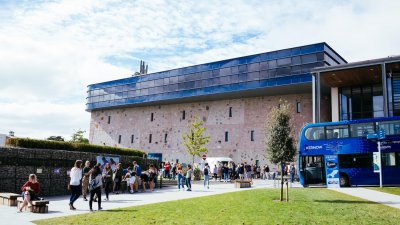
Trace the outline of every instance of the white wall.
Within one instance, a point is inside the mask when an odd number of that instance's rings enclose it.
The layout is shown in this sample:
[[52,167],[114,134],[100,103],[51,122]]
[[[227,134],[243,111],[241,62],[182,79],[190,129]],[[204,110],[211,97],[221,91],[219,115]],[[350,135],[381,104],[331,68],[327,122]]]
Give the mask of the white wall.
[[0,134],[0,147],[4,147],[6,142],[6,135],[2,134]]
[[340,121],[339,120],[339,96],[338,89],[337,87],[333,87],[332,89],[331,87],[331,98],[332,122]]

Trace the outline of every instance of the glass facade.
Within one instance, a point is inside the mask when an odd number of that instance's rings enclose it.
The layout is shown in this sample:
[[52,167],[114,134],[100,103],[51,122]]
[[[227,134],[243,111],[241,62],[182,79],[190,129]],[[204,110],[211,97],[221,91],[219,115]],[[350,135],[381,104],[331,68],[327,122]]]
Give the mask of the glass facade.
[[383,97],[382,84],[376,84],[374,85],[361,86],[353,87],[343,87],[339,89],[340,113],[340,120],[352,120],[366,118],[384,117],[383,101]]
[[326,65],[347,63],[346,61],[325,43],[316,44],[270,52],[198,65],[122,79],[96,84],[88,85],[87,110],[89,111],[97,109],[131,105],[200,96],[205,96],[210,95],[286,85],[305,83],[311,83],[311,76],[310,71],[312,68],[319,67]]

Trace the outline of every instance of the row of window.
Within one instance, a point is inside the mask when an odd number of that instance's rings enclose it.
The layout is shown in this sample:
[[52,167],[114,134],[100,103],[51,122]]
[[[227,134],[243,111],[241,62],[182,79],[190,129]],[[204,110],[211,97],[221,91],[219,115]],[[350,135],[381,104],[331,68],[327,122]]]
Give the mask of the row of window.
[[[339,162],[340,168],[368,168],[373,166],[373,153],[366,153],[364,154],[339,154]],[[400,152],[390,152],[386,153],[382,153],[382,167],[400,166]]]
[[[212,76],[205,78],[201,77],[194,80],[178,82],[164,82],[160,85],[156,85],[155,81],[147,81],[152,83],[148,85],[140,85],[140,83],[117,86],[94,90],[89,92],[89,101],[93,102],[100,101],[102,98],[95,98],[103,96],[102,100],[111,100],[120,98],[140,96],[170,92],[180,90],[186,90],[198,88],[202,88],[221,85],[246,82],[250,81],[270,79],[278,77],[308,73],[312,68],[324,65],[319,62],[300,66],[287,67],[270,70],[264,70],[248,72],[244,72],[216,77]],[[163,78],[165,80],[171,78]]]
[[311,140],[316,140],[335,139],[339,138],[360,137],[365,137],[369,134],[373,134],[380,130],[385,130],[385,135],[400,135],[400,120],[395,120],[393,121],[370,122],[366,123],[358,123],[347,125],[335,125],[312,127],[308,128],[305,132],[306,139]]
[[[229,132],[226,131],[225,134],[225,142],[228,142],[229,140]],[[253,142],[254,140],[254,130],[251,130],[250,140]],[[164,136],[164,143],[168,143],[168,133],[165,133]],[[118,143],[121,144],[122,140],[122,135],[119,135],[118,138]],[[152,143],[152,134],[149,134],[149,143]],[[131,135],[131,143],[134,143],[134,139],[135,139],[134,135]]]

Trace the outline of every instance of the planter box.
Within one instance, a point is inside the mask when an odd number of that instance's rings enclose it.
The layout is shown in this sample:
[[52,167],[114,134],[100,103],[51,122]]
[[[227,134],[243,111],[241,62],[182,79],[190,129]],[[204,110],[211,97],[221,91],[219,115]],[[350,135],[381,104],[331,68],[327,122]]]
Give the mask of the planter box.
[[249,181],[235,181],[235,188],[251,188],[251,182]]

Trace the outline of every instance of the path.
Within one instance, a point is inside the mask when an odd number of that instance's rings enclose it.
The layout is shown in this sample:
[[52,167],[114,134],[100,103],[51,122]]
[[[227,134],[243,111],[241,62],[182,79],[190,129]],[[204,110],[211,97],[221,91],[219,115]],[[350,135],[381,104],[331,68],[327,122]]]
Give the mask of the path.
[[369,189],[365,188],[361,188],[360,187],[356,188],[331,188],[331,191],[332,190],[346,194],[364,199],[374,202],[380,203],[389,206],[400,209],[400,196],[392,194],[382,192]]
[[[202,184],[193,184],[193,192],[182,191],[178,191],[176,187],[172,187],[160,189],[157,189],[153,192],[149,192],[133,194],[128,194],[110,195],[110,201],[102,202],[103,210],[127,207],[162,202],[213,195],[237,191],[250,190],[248,189],[235,189],[233,183],[210,182],[210,189],[205,189]],[[49,197],[45,199],[51,200],[50,201],[48,214],[36,214],[27,212],[21,213],[17,213],[17,208],[0,205],[0,217],[3,221],[7,221],[7,224],[33,224],[29,221],[63,216],[76,215],[89,212],[88,202],[84,201],[81,196],[74,204],[77,209],[76,211],[69,210],[69,196],[60,196],[58,197]],[[272,181],[255,180],[254,183],[253,188],[273,188],[274,186]],[[93,209],[97,209],[97,203],[94,202]],[[106,196],[103,194],[102,199]],[[295,186],[299,186],[296,183]]]

